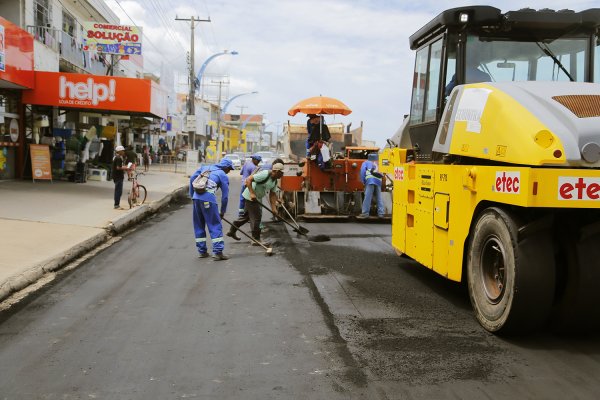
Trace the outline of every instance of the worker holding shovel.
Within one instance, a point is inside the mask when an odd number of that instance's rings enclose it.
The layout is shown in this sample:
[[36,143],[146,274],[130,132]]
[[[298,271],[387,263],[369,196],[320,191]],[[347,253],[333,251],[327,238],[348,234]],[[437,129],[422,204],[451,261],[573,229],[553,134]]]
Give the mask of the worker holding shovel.
[[[246,179],[246,188],[242,194],[246,201],[244,206],[245,212],[242,216],[232,223],[232,226],[226,235],[236,240],[241,240],[236,234],[236,229],[248,222],[250,222],[252,236],[256,241],[260,242],[260,226],[262,215],[261,202],[266,193],[269,192],[269,199],[272,211],[276,215],[277,194],[276,196],[277,186],[277,182],[283,175],[284,164],[277,158],[272,165],[271,170],[260,171],[250,176]],[[257,245],[253,241],[253,245]]]

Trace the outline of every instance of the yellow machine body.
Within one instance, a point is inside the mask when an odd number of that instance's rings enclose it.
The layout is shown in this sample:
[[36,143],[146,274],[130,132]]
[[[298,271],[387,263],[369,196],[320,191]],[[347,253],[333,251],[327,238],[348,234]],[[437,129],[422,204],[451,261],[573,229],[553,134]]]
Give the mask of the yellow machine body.
[[461,281],[465,247],[477,208],[484,204],[488,206],[499,204],[523,207],[570,208],[600,208],[600,172],[596,170],[495,166],[442,165],[406,163],[406,149],[386,149],[381,158],[382,167],[394,180],[393,196],[392,245],[396,250],[409,256],[425,266],[454,281]]

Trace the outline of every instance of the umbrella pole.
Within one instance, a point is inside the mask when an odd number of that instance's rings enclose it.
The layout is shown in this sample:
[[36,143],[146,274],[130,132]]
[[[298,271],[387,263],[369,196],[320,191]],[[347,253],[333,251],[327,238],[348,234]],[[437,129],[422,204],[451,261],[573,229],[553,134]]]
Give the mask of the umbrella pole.
[[319,139],[321,142],[322,138],[322,129],[323,121],[323,117],[324,116],[320,115],[320,126]]

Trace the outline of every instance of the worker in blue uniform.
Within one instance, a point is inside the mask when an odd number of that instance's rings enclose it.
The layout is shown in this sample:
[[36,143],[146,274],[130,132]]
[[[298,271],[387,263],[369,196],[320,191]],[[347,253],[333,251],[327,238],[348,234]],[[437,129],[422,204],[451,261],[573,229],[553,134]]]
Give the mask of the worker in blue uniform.
[[377,206],[377,211],[378,217],[383,218],[385,212],[381,193],[382,177],[383,177],[381,173],[377,172],[378,164],[378,153],[370,153],[368,156],[368,160],[362,164],[360,172],[360,179],[364,185],[364,198],[362,206],[362,211],[358,218],[368,218],[369,216],[373,194],[375,194]]
[[[196,245],[200,258],[208,258],[208,253],[205,226],[206,225],[212,241],[213,259],[216,261],[227,260],[229,257],[223,254],[224,246],[223,233],[221,219],[224,215],[227,207],[229,190],[229,180],[227,175],[233,168],[233,164],[231,160],[227,159],[222,159],[218,164],[200,167],[190,178],[189,192],[193,202],[193,223]],[[200,194],[195,191],[192,185],[196,177],[209,170],[208,181],[205,192]],[[217,199],[215,193],[218,188],[221,188],[221,206],[220,213],[217,204]]]
[[246,179],[261,167],[257,167],[262,160],[262,157],[257,154],[253,154],[249,160],[245,162],[244,166],[241,168],[240,175],[242,175],[242,182],[240,194],[238,213],[238,217],[242,217],[244,213],[245,203],[245,198],[243,197],[243,193],[246,187]]

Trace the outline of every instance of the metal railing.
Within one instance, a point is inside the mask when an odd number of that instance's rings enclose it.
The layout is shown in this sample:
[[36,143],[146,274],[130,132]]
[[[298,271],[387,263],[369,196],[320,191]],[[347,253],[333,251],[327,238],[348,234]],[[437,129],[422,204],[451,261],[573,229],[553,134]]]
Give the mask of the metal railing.
[[49,27],[38,26],[34,26],[28,25],[27,30],[36,40],[42,43],[53,50],[57,52],[59,51],[59,45],[58,34],[59,30]]
[[100,55],[83,50],[83,43],[62,30],[48,27],[34,26],[29,25],[27,30],[34,38],[59,54],[62,59],[78,68],[95,75],[105,75],[107,70],[107,66]]
[[59,49],[61,58],[82,69],[95,75],[106,75],[107,67],[98,54],[93,53],[83,50],[83,43],[79,41],[64,31],[60,31],[60,44]]

